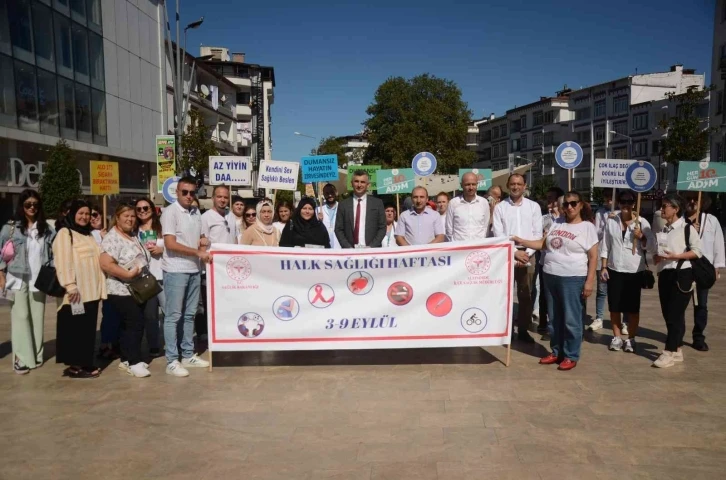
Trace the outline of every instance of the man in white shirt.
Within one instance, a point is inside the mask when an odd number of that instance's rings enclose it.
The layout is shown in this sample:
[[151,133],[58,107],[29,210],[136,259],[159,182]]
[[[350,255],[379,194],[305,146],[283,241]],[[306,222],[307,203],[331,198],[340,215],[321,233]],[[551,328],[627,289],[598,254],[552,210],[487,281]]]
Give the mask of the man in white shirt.
[[449,203],[446,215],[446,238],[450,241],[467,241],[481,239],[487,237],[490,221],[490,206],[487,200],[477,195],[477,186],[478,180],[475,174],[468,172],[462,176],[461,186],[463,195],[452,199]]
[[322,206],[318,208],[318,214],[319,218],[326,228],[328,232],[330,240],[331,249],[340,249],[341,247],[335,234],[335,223],[339,205],[337,198],[338,195],[337,190],[333,184],[326,184],[323,188],[323,195],[325,202]]
[[[612,210],[613,201],[611,188],[603,190],[604,202],[603,206],[599,208],[595,214],[595,224],[598,235],[598,241],[602,243],[608,219],[612,213],[616,214],[619,212]],[[596,312],[595,318],[590,325],[585,328],[590,331],[596,331],[603,328],[603,321],[605,310],[605,305],[607,297],[607,282],[603,281],[599,275],[597,275]],[[628,336],[628,331],[626,325],[623,320],[623,335]]]
[[[194,320],[199,301],[201,279],[200,262],[208,263],[211,256],[200,246],[201,230],[201,216],[198,209],[192,206],[195,194],[196,180],[192,177],[182,177],[177,184],[177,201],[165,209],[161,218],[162,231],[165,246],[162,260],[165,300],[164,334],[167,364],[166,373],[178,377],[184,377],[190,375],[185,367],[208,367],[208,362],[197,357],[194,353]],[[179,353],[177,347],[177,333],[178,323],[183,320],[183,337],[181,342],[182,362],[179,362]]]
[[[437,210],[440,216],[442,227],[445,231],[446,219],[446,215],[450,200],[449,194],[445,192],[440,192],[436,197]],[[450,240],[447,236],[445,240]]]
[[[543,226],[541,211],[537,203],[525,198],[523,194],[526,188],[526,182],[522,174],[511,174],[508,179],[509,197],[495,206],[492,227],[494,237],[504,237],[508,238],[515,236],[529,240],[542,239]],[[514,254],[515,266],[514,273],[517,286],[518,306],[518,339],[526,343],[534,343],[534,340],[528,332],[528,328],[532,318],[533,303],[532,298],[532,280],[534,273],[534,250],[518,248]]]
[[[699,233],[702,253],[713,265],[716,270],[718,280],[720,276],[719,269],[726,267],[726,258],[723,231],[716,216],[703,212],[711,207],[711,199],[708,193],[702,193],[700,214],[697,219],[698,192],[694,191],[681,192],[685,202],[686,221],[692,224]],[[696,302],[694,306],[694,327],[692,331],[692,345],[694,349],[705,352],[709,350],[708,343],[706,345],[704,332],[707,325],[708,315],[708,299],[709,289],[703,289],[696,287]]]
[[237,230],[236,222],[230,220],[227,214],[227,207],[229,203],[230,194],[229,187],[225,185],[216,185],[213,190],[213,208],[205,212],[201,217],[201,234],[203,238],[207,238],[210,243],[232,244],[236,244],[239,233]]

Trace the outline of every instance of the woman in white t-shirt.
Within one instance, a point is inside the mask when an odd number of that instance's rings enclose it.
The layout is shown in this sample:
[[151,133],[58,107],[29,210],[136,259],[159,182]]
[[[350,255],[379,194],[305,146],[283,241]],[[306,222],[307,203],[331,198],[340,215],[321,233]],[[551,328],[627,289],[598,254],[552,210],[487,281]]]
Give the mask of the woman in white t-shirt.
[[598,260],[598,235],[592,220],[592,211],[588,203],[582,201],[581,195],[577,192],[571,191],[566,194],[563,203],[565,218],[555,219],[544,239],[528,241],[515,236],[511,238],[519,245],[538,250],[545,250],[543,266],[543,275],[547,300],[552,353],[540,360],[540,364],[559,364],[558,370],[572,370],[579,360],[583,333],[582,308],[582,299],[590,296],[595,288],[595,277]]
[[[159,284],[163,286],[163,275],[161,264],[164,247],[164,241],[161,228],[160,217],[156,210],[155,204],[148,198],[141,198],[135,202],[135,209],[137,220],[137,235],[141,243],[149,254],[149,271],[155,278]],[[149,349],[149,355],[153,358],[163,356],[163,331],[160,323],[159,308],[163,313],[165,302],[165,295],[163,291],[147,302],[144,311],[146,336]]]

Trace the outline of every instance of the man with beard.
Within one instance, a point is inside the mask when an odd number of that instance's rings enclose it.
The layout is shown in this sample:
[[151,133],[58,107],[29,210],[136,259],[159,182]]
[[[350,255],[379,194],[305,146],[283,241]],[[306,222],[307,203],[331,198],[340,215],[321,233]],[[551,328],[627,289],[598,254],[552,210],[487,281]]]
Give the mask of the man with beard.
[[322,206],[318,208],[318,217],[327,229],[330,239],[330,244],[332,249],[340,249],[341,247],[335,234],[335,223],[339,205],[337,199],[337,190],[335,186],[328,183],[323,188],[323,195],[325,202]]

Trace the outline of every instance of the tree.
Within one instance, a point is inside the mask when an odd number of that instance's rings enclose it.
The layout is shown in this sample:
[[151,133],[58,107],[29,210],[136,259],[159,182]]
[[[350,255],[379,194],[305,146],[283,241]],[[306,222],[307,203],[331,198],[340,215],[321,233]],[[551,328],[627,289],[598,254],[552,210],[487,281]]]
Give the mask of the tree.
[[553,175],[541,176],[537,181],[533,181],[533,186],[532,184],[530,199],[537,200],[545,200],[547,192],[550,188],[557,187],[558,185]]
[[319,146],[311,151],[311,155],[329,155],[336,154],[338,158],[338,165],[341,166],[349,161],[348,160],[344,146],[346,142],[342,137],[329,136],[324,138],[320,141]]
[[43,200],[45,213],[48,218],[54,218],[58,216],[61,204],[68,199],[80,197],[82,193],[80,177],[76,167],[74,154],[72,150],[64,139],[60,139],[51,151],[40,182],[40,194]]
[[210,137],[208,128],[204,123],[202,113],[197,110],[191,109],[188,113],[190,121],[185,133],[183,133],[181,140],[182,152],[177,165],[177,172],[182,173],[194,169],[198,177],[208,169],[209,156],[214,156],[218,154],[218,150]]
[[380,85],[375,94],[373,103],[365,110],[369,117],[364,123],[368,136],[370,145],[366,151],[364,163],[384,165],[388,167],[410,167],[413,158],[418,152],[427,151],[433,153],[438,161],[437,173],[455,173],[461,167],[470,167],[475,159],[475,153],[466,149],[467,128],[472,113],[461,97],[461,92],[455,83],[425,73],[409,80],[399,77],[390,78]]
[[697,108],[703,104],[713,87],[699,90],[692,86],[685,94],[666,93],[668,100],[677,104],[677,114],[661,122],[659,126],[667,130],[667,135],[663,143],[663,157],[669,163],[676,165],[681,161],[698,161],[706,157],[708,152],[710,135],[714,129],[702,126],[702,122],[708,119],[698,117]]

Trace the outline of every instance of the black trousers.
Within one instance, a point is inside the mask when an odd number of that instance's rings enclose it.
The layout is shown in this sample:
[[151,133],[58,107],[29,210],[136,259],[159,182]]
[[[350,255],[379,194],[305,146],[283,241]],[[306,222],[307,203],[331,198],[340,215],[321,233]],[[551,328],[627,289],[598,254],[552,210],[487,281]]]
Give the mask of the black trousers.
[[80,315],[73,315],[70,305],[64,305],[57,313],[56,356],[56,362],[71,366],[75,366],[91,368],[94,364],[97,319],[100,301],[83,302],[85,312]]
[[119,313],[121,317],[121,330],[120,343],[123,359],[129,362],[129,365],[134,365],[142,361],[141,350],[141,344],[145,327],[144,310],[145,304],[139,306],[131,296],[108,295],[108,300]]
[[691,269],[689,268],[678,271],[674,269],[666,269],[659,273],[658,280],[658,286],[660,303],[663,317],[664,317],[667,329],[667,336],[665,350],[672,352],[676,352],[682,345],[685,332],[685,312],[691,298],[692,292],[685,293],[680,290],[686,290],[690,288],[693,280]]
[[161,334],[160,321],[158,312],[159,306],[159,297],[155,296],[146,302],[143,312],[147,342],[150,349],[160,349],[163,343],[163,339]]
[[703,289],[697,288],[696,292],[698,304],[694,306],[694,326],[692,331],[693,343],[695,344],[705,342],[705,337],[704,332],[707,325],[708,315],[708,306],[707,308],[709,289]]

